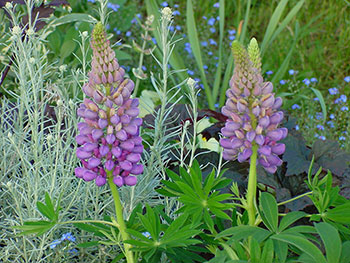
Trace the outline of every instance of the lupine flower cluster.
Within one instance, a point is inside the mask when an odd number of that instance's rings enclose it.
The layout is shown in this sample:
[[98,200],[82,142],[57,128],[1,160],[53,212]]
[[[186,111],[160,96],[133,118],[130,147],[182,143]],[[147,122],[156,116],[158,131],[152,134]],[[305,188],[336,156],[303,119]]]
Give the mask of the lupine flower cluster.
[[107,175],[113,176],[113,182],[120,187],[124,185],[135,185],[138,179],[133,175],[140,175],[143,171],[143,166],[139,163],[143,150],[142,139],[139,135],[139,128],[142,123],[142,119],[137,117],[139,113],[138,107],[139,103],[138,99],[129,98],[134,87],[134,83],[129,79],[124,78],[124,69],[120,67],[115,56],[115,52],[111,48],[109,42],[106,38],[106,34],[101,23],[98,23],[95,27],[92,34],[91,46],[93,51],[92,68],[89,74],[89,82],[83,86],[83,91],[90,99],[86,98],[76,113],[85,121],[78,123],[79,135],[75,138],[80,147],[76,150],[77,155],[81,160],[83,167],[79,167],[75,169],[76,176],[87,181],[95,180],[96,185],[103,186],[107,180]]
[[278,110],[282,104],[282,99],[279,97],[275,98],[274,93],[272,93],[273,87],[271,82],[264,82],[261,73],[261,68],[260,52],[256,40],[252,39],[247,52],[238,41],[234,41],[232,45],[235,62],[235,68],[233,76],[230,81],[230,89],[226,91],[227,101],[221,112],[229,118],[221,131],[224,138],[220,138],[220,144],[224,148],[223,155],[224,159],[229,160],[233,160],[238,159],[239,162],[249,161],[253,151],[253,146],[258,147],[258,162],[268,172],[273,173],[277,170],[277,166],[281,166],[282,160],[277,156],[284,153],[285,149],[285,145],[277,142],[286,137],[288,132],[287,128],[279,128],[279,125],[283,118],[283,112]]

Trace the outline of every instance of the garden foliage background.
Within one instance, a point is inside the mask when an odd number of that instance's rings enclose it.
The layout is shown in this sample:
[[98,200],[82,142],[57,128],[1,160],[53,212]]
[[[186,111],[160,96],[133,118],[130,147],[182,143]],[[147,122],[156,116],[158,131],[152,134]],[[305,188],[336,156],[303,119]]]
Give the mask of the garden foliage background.
[[[76,179],[74,169],[78,163],[75,153],[75,137],[78,120],[76,114],[77,106],[83,98],[81,87],[87,80],[87,73],[90,69],[91,50],[89,46],[90,33],[96,20],[105,20],[108,35],[121,65],[136,84],[134,93],[141,101],[141,117],[145,117],[142,133],[147,145],[142,161],[146,168],[135,187],[120,189],[127,219],[138,204],[165,205],[166,214],[171,215],[175,200],[162,198],[155,190],[166,176],[165,170],[197,157],[199,164],[210,164],[202,168],[203,174],[208,175],[212,167],[221,167],[222,161],[219,156],[218,133],[224,122],[220,110],[226,101],[225,93],[234,67],[230,45],[236,38],[246,45],[253,36],[257,39],[261,48],[263,77],[274,84],[274,92],[284,99],[285,125],[289,131],[282,167],[273,176],[258,169],[259,185],[273,191],[280,202],[307,191],[305,181],[312,158],[315,157],[314,171],[320,167],[333,173],[334,185],[340,187],[340,194],[349,199],[350,167],[350,125],[349,101],[350,91],[350,25],[350,3],[345,0],[319,1],[260,1],[248,0],[226,1],[159,1],[151,0],[139,1],[111,0],[107,5],[108,17],[100,17],[98,1],[68,1],[28,1],[36,5],[34,9],[20,1],[12,1],[13,6],[17,4],[15,12],[5,11],[5,1],[0,1],[0,62],[1,66],[0,173],[2,179],[0,194],[0,223],[3,230],[0,236],[0,262],[78,262],[82,259],[91,262],[108,262],[113,251],[105,245],[76,247],[76,243],[91,241],[94,233],[88,229],[78,230],[68,224],[38,237],[15,236],[16,232],[12,227],[41,217],[35,205],[43,200],[46,192],[54,199],[60,201],[60,217],[68,220],[85,218],[98,219],[113,212],[112,199],[108,190]],[[152,54],[157,58],[161,57],[159,45],[161,36],[157,28],[160,16],[159,7],[172,7],[174,21],[168,30],[176,44],[168,64],[157,63]],[[225,177],[235,180],[242,190],[246,186],[247,166],[233,162],[224,164]],[[310,209],[311,201],[305,198],[288,204],[286,208],[293,211]],[[22,25],[40,19],[34,31],[15,32],[14,25]],[[197,82],[196,90],[191,91],[185,83],[189,76]],[[30,39],[25,46],[18,39],[25,33]],[[201,121],[193,134],[196,116]],[[181,134],[181,126],[187,127],[188,131]],[[163,90],[165,81],[170,86]],[[183,104],[191,105],[190,109]]]

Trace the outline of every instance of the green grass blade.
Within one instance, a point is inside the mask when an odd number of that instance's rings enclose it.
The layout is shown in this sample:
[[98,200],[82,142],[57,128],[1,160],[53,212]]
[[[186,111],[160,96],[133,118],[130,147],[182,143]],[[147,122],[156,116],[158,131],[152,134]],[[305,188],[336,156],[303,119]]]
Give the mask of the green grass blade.
[[323,114],[323,122],[325,122],[327,117],[327,111],[325,102],[322,94],[318,89],[312,88],[311,89],[319,100],[319,102],[321,106]]
[[77,13],[72,13],[58,18],[53,21],[54,22],[49,25],[56,27],[65,24],[75,22],[85,22],[93,24],[96,24],[98,21],[92,16],[87,14]]
[[206,95],[209,106],[210,109],[214,109],[214,102],[210,88],[207,82],[205,71],[204,71],[200,45],[197,31],[196,26],[193,9],[193,5],[191,0],[187,0],[187,8],[186,13],[187,21],[186,19],[187,30],[189,41],[190,42],[193,53],[194,56],[201,75],[201,79],[203,83]]
[[267,48],[267,44],[270,40],[277,26],[284,9],[288,2],[288,0],[283,0],[281,1],[280,1],[276,8],[271,17],[267,28],[265,33],[263,41],[261,45],[261,52],[262,58],[264,53],[266,48]]
[[226,96],[226,90],[228,89],[230,78],[232,77],[233,73],[233,56],[231,51],[229,58],[226,68],[223,81],[221,87],[219,103],[219,107],[221,107],[225,104]]
[[298,2],[288,14],[279,26],[277,30],[275,31],[270,39],[267,44],[266,47],[267,48],[279,34],[283,31],[293,18],[294,18],[301,8],[305,1],[306,0],[302,0]]
[[246,31],[247,33],[247,28],[249,20],[250,13],[251,1],[252,0],[248,0],[247,3],[246,11],[244,19],[244,22],[242,28],[241,34],[239,36],[239,41],[243,44],[245,39]]
[[225,18],[225,2],[224,0],[220,0],[219,4],[220,4],[219,10],[220,22],[219,26],[220,30],[219,43],[219,57],[218,66],[216,72],[213,89],[213,99],[216,103],[221,81],[222,73],[222,63],[223,49],[222,51],[223,43],[224,32]]

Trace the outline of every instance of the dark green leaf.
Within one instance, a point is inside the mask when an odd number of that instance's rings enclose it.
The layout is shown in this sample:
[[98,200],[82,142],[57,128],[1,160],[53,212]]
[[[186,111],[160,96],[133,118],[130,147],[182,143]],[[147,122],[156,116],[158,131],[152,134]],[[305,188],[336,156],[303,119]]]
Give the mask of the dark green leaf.
[[321,222],[322,223],[314,224],[314,225],[324,244],[326,252],[327,262],[330,263],[338,263],[341,255],[341,240],[337,230],[334,227],[327,223]]
[[278,210],[277,203],[274,197],[270,194],[266,192],[262,192],[261,195],[260,199],[261,211],[265,216],[267,222],[264,222],[267,227],[273,232],[277,232],[278,220]]
[[292,212],[291,212],[285,215],[280,222],[278,229],[279,232],[281,232],[283,231],[292,224],[298,220],[302,218],[306,215],[304,212],[296,211]]

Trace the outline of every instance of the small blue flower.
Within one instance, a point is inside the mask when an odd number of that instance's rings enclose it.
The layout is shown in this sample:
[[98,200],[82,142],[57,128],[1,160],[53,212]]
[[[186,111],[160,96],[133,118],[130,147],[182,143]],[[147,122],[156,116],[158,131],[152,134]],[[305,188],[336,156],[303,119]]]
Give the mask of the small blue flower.
[[108,30],[110,29],[110,25],[108,23],[106,26],[107,31]]
[[174,4],[174,8],[179,8],[179,5],[178,4]]
[[218,2],[214,4],[213,7],[217,8],[221,7],[220,6],[219,2]]
[[230,30],[228,30],[229,35],[234,35],[236,32],[236,30],[234,29]]
[[204,89],[204,85],[203,84],[199,84],[199,87],[202,89]]
[[142,16],[139,12],[138,14],[135,15],[140,19],[142,18]]
[[328,89],[330,95],[334,95],[339,93],[338,89],[335,87]]
[[115,12],[117,12],[120,7],[120,5],[111,3],[107,3],[107,7],[110,8]]
[[213,26],[215,23],[215,18],[211,17],[208,21],[208,25]]
[[291,108],[294,110],[295,109],[300,109],[301,108],[298,104],[294,104],[294,106],[293,104]]
[[293,75],[297,73],[292,69],[291,69],[287,72],[289,72],[289,75]]
[[328,121],[327,124],[332,128],[334,128],[335,127],[332,121]]
[[151,39],[154,44],[156,45],[157,43],[156,38],[152,37],[152,39]]
[[349,83],[350,81],[350,76],[346,76],[344,79],[345,82]]
[[345,104],[347,101],[347,96],[345,95],[341,95],[340,97],[340,101],[341,99]]
[[161,5],[163,7],[167,7],[168,5],[168,3],[166,2],[162,2]]
[[309,79],[305,78],[303,81],[304,84],[308,86],[309,84],[310,86],[310,82],[311,83]]
[[190,70],[187,70],[187,73],[192,76],[194,75],[194,72]]
[[115,35],[120,35],[121,33],[121,31],[116,28],[113,28],[113,31],[117,34]]
[[325,136],[319,136],[319,139],[324,140],[322,141],[326,140],[326,137]]
[[194,79],[197,83],[200,82],[200,78],[194,78]]
[[203,69],[207,70],[208,68],[208,66],[207,65],[203,65]]
[[316,97],[312,100],[316,101],[319,101],[319,98]]
[[170,32],[174,32],[175,28],[174,26],[170,26],[169,28]]
[[95,0],[88,0],[88,2],[95,3]]
[[316,119],[319,120],[323,118],[323,114],[321,112],[317,112],[316,115]]
[[178,10],[174,10],[176,11],[173,11],[173,15],[175,16],[180,15],[180,12]]
[[132,24],[136,24],[137,22],[136,18],[133,18],[131,21]]
[[75,238],[70,232],[63,234],[61,238],[62,241],[67,240],[73,242],[75,242],[76,239]]
[[320,136],[317,134],[315,134],[314,137],[317,138]]
[[234,35],[230,35],[229,38],[230,42],[231,41],[235,40],[236,37]]
[[220,21],[220,16],[217,16],[216,19],[218,21]]
[[214,56],[214,59],[216,60],[220,59],[216,56]]
[[282,85],[286,84],[286,81],[284,80],[280,80],[280,84]]
[[202,16],[203,19],[206,20],[207,20],[207,17],[206,16]]
[[299,130],[300,129],[299,125],[296,125],[295,128],[295,130]]
[[127,36],[125,37],[130,37],[131,35],[131,31],[127,31],[125,35]]
[[273,71],[269,70],[271,71],[268,71],[264,74],[269,75],[273,74]]
[[219,108],[219,104],[217,103],[213,105],[216,107],[214,108]]
[[55,240],[50,244],[50,248],[53,249],[54,248],[62,242],[61,240]]
[[209,46],[208,45],[207,41],[202,41],[201,44],[203,47]]
[[192,51],[190,43],[186,42],[185,45],[185,49],[190,55],[192,52]]
[[213,55],[213,52],[209,51],[208,54],[209,56]]
[[343,136],[340,136],[339,139],[341,141],[345,141],[347,139]]
[[313,83],[315,83],[319,81],[317,79],[313,77],[314,78],[312,78],[309,80]]
[[217,43],[215,40],[212,39],[209,39],[209,44],[211,45],[215,45],[216,47]]
[[329,118],[330,116],[330,119],[335,119],[335,115],[334,114],[330,114]]
[[216,31],[217,30],[213,27],[212,27],[209,29],[211,33],[215,33]]
[[177,31],[180,31],[182,29],[180,25],[178,25],[175,27]]
[[341,109],[341,111],[348,111],[350,109],[346,106],[343,106]]
[[318,130],[324,130],[324,126],[319,124],[319,125],[316,126]]
[[147,70],[146,66],[143,65],[142,68],[143,71],[146,71]]

